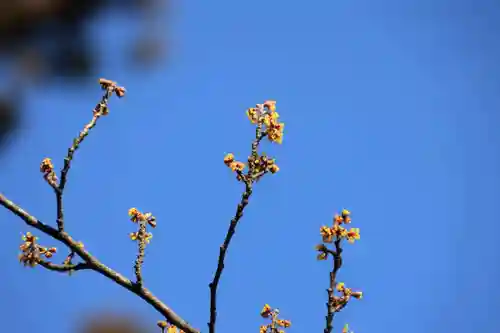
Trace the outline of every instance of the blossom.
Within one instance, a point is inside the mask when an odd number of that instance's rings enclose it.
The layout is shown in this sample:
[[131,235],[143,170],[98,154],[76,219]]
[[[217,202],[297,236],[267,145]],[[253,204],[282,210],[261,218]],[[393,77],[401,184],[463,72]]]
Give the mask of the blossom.
[[275,112],[276,108],[276,101],[270,100],[268,100],[264,102],[263,106],[267,108],[269,111],[274,112]]
[[145,219],[144,215],[135,208],[131,208],[130,210],[129,208],[128,215],[130,216],[130,220],[135,223],[139,221],[144,221]]
[[317,260],[326,260],[328,257],[328,253],[326,252],[322,252],[317,255]]
[[257,108],[248,108],[246,112],[247,116],[249,119],[253,124],[257,124],[259,119],[259,112]]
[[287,328],[291,326],[291,322],[289,320],[279,319],[277,321],[276,319],[276,324],[281,327]]
[[322,226],[320,229],[320,234],[322,235],[323,241],[323,242],[327,243],[331,243],[333,239],[333,234],[332,229],[326,226]]
[[363,292],[361,291],[355,291],[357,292],[352,292],[352,294],[351,294],[354,298],[358,299],[362,299],[363,297]]
[[337,224],[335,224],[332,228],[332,232],[338,237],[346,237],[347,233],[347,230],[343,227]]
[[280,169],[276,164],[272,164],[269,168],[269,171],[274,174],[278,172]]
[[343,209],[341,213],[343,217],[349,216],[351,214],[349,210],[345,209]]
[[54,168],[54,167],[50,158],[47,158],[43,159],[40,165],[40,171],[45,174],[48,174],[52,172]]
[[31,234],[31,232],[28,232],[22,236],[22,240],[26,242],[33,242],[37,240],[38,238]]
[[271,127],[273,123],[278,123],[279,115],[279,113],[274,111],[270,113],[266,113],[263,120],[264,124],[268,127]]
[[225,163],[228,167],[234,160],[234,155],[231,153],[229,153],[225,155],[224,160],[224,165]]
[[347,232],[346,237],[347,239],[350,243],[354,243],[355,241],[360,239],[360,229],[358,228],[352,228]]
[[162,328],[166,328],[168,325],[169,324],[165,321],[158,321],[157,324],[158,327]]
[[270,313],[271,315],[272,309],[268,304],[265,304],[260,313],[261,316],[265,318],[269,317]]
[[50,258],[54,255],[53,254],[57,252],[57,249],[55,247],[47,248],[40,247],[39,249],[40,253],[41,254],[45,255],[46,258]]
[[277,144],[282,144],[283,137],[285,124],[272,119],[270,119],[270,124],[267,128],[267,133],[268,139],[272,142],[279,143]]
[[[139,232],[133,232],[128,234],[131,240],[135,241],[141,238]],[[153,234],[151,233],[146,233],[144,237],[144,242],[145,240],[146,244],[149,244],[153,236]]]
[[231,163],[230,163],[229,167],[230,167],[232,171],[238,171],[240,172],[244,170],[245,164],[243,162],[235,161]]
[[344,222],[344,218],[341,216],[337,214],[335,214],[334,217],[334,224],[340,224]]
[[152,228],[156,228],[157,225],[155,216],[154,216],[150,213],[146,213],[145,216],[147,222]]

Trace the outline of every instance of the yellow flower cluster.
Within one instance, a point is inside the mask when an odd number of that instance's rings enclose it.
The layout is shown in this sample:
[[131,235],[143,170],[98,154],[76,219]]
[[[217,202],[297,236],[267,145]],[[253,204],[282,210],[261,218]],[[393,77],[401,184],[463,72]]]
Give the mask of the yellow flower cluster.
[[260,326],[260,333],[276,332],[280,333],[284,333],[285,331],[277,328],[287,328],[291,326],[291,322],[288,320],[280,319],[278,318],[279,310],[271,308],[268,304],[265,304],[260,313],[263,318],[271,318],[271,323],[267,325]]
[[184,333],[184,331],[178,328],[171,324],[169,324],[165,321],[163,320],[157,322],[157,326],[161,328],[162,332],[169,333]]
[[52,162],[50,158],[47,158],[43,159],[40,165],[40,172],[43,173],[45,179],[54,186],[57,182],[57,177],[55,172],[54,171],[54,167]]
[[[342,224],[346,225],[351,223],[350,213],[348,210],[344,209],[341,213],[334,216],[333,223],[332,227],[326,226],[320,226],[320,232],[321,236],[324,243],[332,243],[334,239],[338,240],[343,238],[348,240],[349,243],[354,243],[355,241],[360,239],[360,228],[352,228],[349,230],[342,226]],[[318,259],[322,260],[326,259],[327,255],[320,244],[315,248],[319,251],[323,251],[318,257]]]
[[156,223],[156,218],[150,213],[142,213],[136,208],[133,208],[129,209],[128,214],[130,218],[131,221],[135,223],[140,222],[147,222],[151,227],[155,228],[157,224]]
[[39,248],[40,254],[45,255],[46,258],[51,258],[57,251],[58,250],[54,247],[49,248],[41,247]]
[[99,80],[99,84],[100,84],[102,89],[110,89],[120,98],[124,96],[126,92],[125,88],[123,87],[117,86],[117,83],[108,79],[100,78]]
[[22,236],[23,244],[19,247],[22,252],[19,256],[19,260],[26,266],[28,265],[32,267],[37,265],[41,255],[43,255],[47,258],[51,258],[58,250],[54,247],[48,248],[40,246],[36,242],[38,238],[34,236],[29,232],[28,232]]
[[267,136],[271,142],[275,142],[279,144],[282,144],[283,137],[285,124],[281,122],[278,121],[278,117],[279,117],[278,113],[274,112],[271,116],[265,117],[264,121],[265,120]]
[[351,296],[357,299],[362,299],[363,295],[362,291],[352,291],[352,289],[348,288],[346,288],[344,283],[343,282],[339,282],[336,287],[337,291],[342,293],[344,297],[349,297]]
[[[140,212],[137,208],[131,208],[128,212],[131,221],[135,223],[148,223],[151,227],[155,228],[157,224],[156,219],[151,213],[144,213]],[[139,240],[142,234],[138,231],[139,232],[133,232],[128,235],[134,241]],[[152,233],[144,233],[144,239],[147,245],[153,237]]]
[[[138,240],[139,238],[139,232],[133,232],[129,234],[130,239],[134,241]],[[149,244],[153,236],[152,233],[146,233],[146,235],[144,239],[147,245],[148,244]]]
[[45,174],[53,171],[54,167],[50,158],[46,158],[42,160],[40,167],[40,171]]
[[248,162],[250,167],[253,171],[254,174],[264,173],[264,172],[268,171],[272,173],[276,173],[280,170],[278,166],[275,162],[275,159],[270,158],[264,154],[262,155],[257,157],[251,156],[249,157]]
[[263,123],[266,127],[265,132],[268,138],[271,142],[282,143],[285,124],[279,121],[279,115],[276,111],[276,101],[269,100],[261,104],[257,104],[256,107],[247,109],[246,113],[250,121],[254,124]]
[[245,164],[243,162],[237,161],[236,161],[234,156],[232,153],[228,153],[224,158],[224,164],[228,167],[234,172],[242,172],[244,169],[245,168]]
[[[343,209],[340,214],[335,214],[333,220],[332,226],[320,226],[320,233],[322,237],[323,243],[317,245],[316,250],[320,253],[316,256],[318,260],[326,260],[330,254],[334,257],[334,266],[331,277],[331,283],[334,284],[337,270],[342,266],[342,259],[341,255],[342,251],[341,244],[341,240],[346,239],[351,243],[360,239],[359,228],[352,228],[348,231],[344,226],[351,223],[351,213],[347,209]],[[351,298],[361,299],[364,294],[360,291],[353,291],[352,289],[345,287],[345,283],[341,282],[336,285],[336,291],[342,294],[340,296],[334,295],[333,290],[329,289],[329,294],[328,311],[333,313],[341,311],[348,303]],[[334,249],[329,249],[326,244],[334,242]],[[347,324],[342,331],[342,333],[349,333]]]
[[[275,164],[275,159],[270,158],[265,155],[262,155],[257,157],[251,156],[248,159],[248,164],[253,173],[250,176],[256,177],[253,179],[257,180],[266,172],[277,173],[280,169],[276,163]],[[240,174],[246,166],[246,164],[240,161],[236,161],[233,154],[229,152],[224,158],[224,164],[228,167],[233,171],[238,173],[238,180],[241,180],[241,176]]]

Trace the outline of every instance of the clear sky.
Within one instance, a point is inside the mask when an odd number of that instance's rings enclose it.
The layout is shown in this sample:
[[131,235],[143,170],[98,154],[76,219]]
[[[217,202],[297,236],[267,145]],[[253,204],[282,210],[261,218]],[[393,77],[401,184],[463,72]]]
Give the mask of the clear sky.
[[[218,250],[243,188],[221,162],[226,151],[243,158],[248,154],[253,131],[244,110],[267,99],[275,99],[286,128],[283,146],[263,145],[264,150],[276,157],[282,171],[259,182],[229,252],[220,290],[218,332],[256,333],[263,321],[258,314],[264,302],[280,308],[282,316],[293,321],[289,332],[322,332],[329,265],[315,260],[314,246],[320,240],[319,227],[330,222],[334,212],[345,207],[352,211],[353,225],[361,228],[361,242],[345,247],[345,265],[338,275],[347,285],[364,290],[365,299],[351,303],[336,319],[336,333],[346,321],[356,333],[499,332],[498,287],[500,155],[499,144],[500,5],[495,1],[449,0],[388,0],[302,1],[193,1],[176,4],[168,62],[152,71],[132,71],[115,61],[127,37],[129,22],[125,17],[100,17],[95,26],[95,41],[105,49],[101,75],[128,87],[127,98],[111,100],[111,115],[100,122],[76,156],[67,187],[66,212],[68,230],[105,263],[131,277],[136,245],[127,238],[135,226],[127,220],[130,206],[155,213],[159,223],[147,252],[144,273],[147,286],[189,322],[206,331],[209,302],[208,284],[215,269]],[[3,264],[0,304],[5,332],[69,332],[79,313],[106,308],[131,311],[153,325],[159,318],[155,311],[136,297],[93,272],[80,272],[70,277],[40,269],[24,269],[16,260],[21,233],[30,230],[8,212],[0,210],[3,238],[0,255]],[[60,167],[67,147],[87,120],[101,93],[96,83],[77,91],[61,86],[47,86],[31,91],[24,130],[2,161],[0,191],[44,221],[55,222],[55,201],[38,170],[41,159],[48,156]],[[58,246],[44,236],[41,242]]]

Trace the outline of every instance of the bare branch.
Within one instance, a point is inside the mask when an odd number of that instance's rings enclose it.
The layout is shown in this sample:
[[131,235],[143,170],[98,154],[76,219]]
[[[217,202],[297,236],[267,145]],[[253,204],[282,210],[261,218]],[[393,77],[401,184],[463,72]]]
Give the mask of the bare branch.
[[57,264],[39,259],[38,264],[49,270],[60,272],[67,272],[91,269],[91,268],[88,264],[84,263],[72,264]]
[[328,302],[326,303],[327,309],[326,322],[326,326],[323,333],[331,333],[333,329],[333,321],[334,315],[336,311],[336,305],[334,292],[336,285],[336,276],[338,271],[342,265],[342,257],[341,238],[337,237],[335,241],[334,240],[335,251],[327,249],[325,251],[333,256],[333,266],[332,270],[329,275],[329,288],[327,289],[328,297]]
[[219,253],[218,263],[216,271],[212,281],[209,285],[210,291],[210,321],[208,324],[210,333],[214,333],[217,314],[217,308],[216,304],[217,298],[217,289],[224,267],[224,262],[230,242],[235,233],[237,224],[243,215],[243,211],[248,204],[252,191],[252,186],[249,180],[246,183],[246,188],[242,196],[240,203],[238,204],[236,213],[230,223],[223,245],[220,246]]
[[74,139],[72,144],[68,150],[67,155],[64,160],[64,166],[61,171],[60,176],[60,184],[55,188],[57,212],[57,225],[59,231],[64,231],[64,220],[63,197],[64,191],[67,181],[68,174],[75,152],[93,127],[97,124],[98,119],[102,116],[107,114],[108,110],[108,103],[109,99],[116,88],[116,84],[110,84],[105,87],[105,92],[100,103],[99,102],[94,110],[92,120],[83,128],[78,137]]
[[139,221],[138,242],[138,251],[134,267],[136,277],[136,281],[137,285],[142,286],[143,282],[142,271],[142,265],[144,261],[146,241],[146,221]]
[[[248,174],[241,178],[245,184],[245,190],[242,195],[240,202],[237,207],[235,215],[231,221],[223,243],[220,247],[217,268],[212,281],[209,285],[210,291],[210,320],[208,324],[209,329],[209,333],[215,333],[215,328],[217,316],[217,290],[224,268],[224,261],[231,241],[236,231],[237,225],[243,215],[244,210],[248,203],[253,191],[252,185],[254,180],[254,171],[252,165],[249,166]],[[255,140],[253,140],[251,148],[252,157],[256,160],[258,157],[258,147],[261,141],[266,136],[262,131],[262,119],[260,119],[256,127]]]
[[50,226],[43,223],[28,213],[20,207],[8,199],[0,192],[0,205],[1,205],[19,217],[27,224],[32,227],[37,229],[42,232],[56,239],[60,240],[60,236],[57,230]]

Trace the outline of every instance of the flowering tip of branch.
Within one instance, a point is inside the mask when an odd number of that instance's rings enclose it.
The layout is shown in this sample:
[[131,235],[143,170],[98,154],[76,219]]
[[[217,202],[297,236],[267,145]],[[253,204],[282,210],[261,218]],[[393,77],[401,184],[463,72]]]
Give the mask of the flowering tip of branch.
[[358,291],[356,292],[352,292],[352,296],[357,299],[362,299],[363,297],[363,293],[362,291]]
[[223,161],[224,161],[224,164],[234,172],[236,172],[240,173],[244,170],[246,166],[245,163],[238,161],[236,161],[234,155],[231,153],[227,153],[229,154],[226,154]]
[[40,171],[45,174],[52,172],[54,168],[52,161],[50,158],[44,158],[41,163],[40,166]]
[[57,183],[58,179],[56,174],[54,171],[54,166],[50,158],[44,158],[41,163],[40,166],[40,171],[43,175],[44,179],[55,189],[59,188]]
[[150,226],[154,228],[157,226],[156,217],[151,214],[153,213],[144,213],[140,212],[137,208],[130,208],[128,212],[129,218],[130,216],[130,221],[135,222],[133,223],[142,222],[147,222]]
[[271,316],[272,310],[272,309],[269,304],[265,304],[262,309],[260,313],[261,316],[265,318],[269,317],[270,314]]
[[38,264],[42,255],[47,258],[51,258],[58,250],[54,247],[49,248],[41,246],[35,242],[39,239],[34,236],[29,232],[28,232],[22,236],[23,243],[19,247],[21,254],[19,255],[19,259],[25,266],[29,266],[33,267]]
[[114,93],[120,98],[124,96],[127,90],[123,87],[117,86],[117,83],[108,79],[100,78],[99,80],[99,84],[100,84],[102,89],[107,90],[109,90]]
[[263,103],[263,105],[264,107],[271,112],[275,112],[276,110],[276,101],[272,100],[268,100]]
[[336,287],[336,289],[337,291],[342,293],[344,297],[349,297],[351,296],[357,299],[362,299],[363,297],[363,292],[361,291],[353,291],[352,289],[345,287],[345,283],[341,282],[339,282]]
[[267,318],[271,319],[271,323],[267,325],[260,326],[260,333],[267,333],[269,329],[271,333],[276,333],[274,332],[284,333],[284,331],[276,329],[278,327],[287,328],[291,326],[291,321],[283,319],[278,318],[279,313],[279,309],[274,309],[269,306],[269,304],[265,304],[260,313],[263,318]]
[[224,165],[225,163],[228,167],[235,159],[234,154],[230,153],[226,154],[223,161],[224,161]]
[[[140,240],[140,233],[138,232],[131,232],[133,233],[129,233],[129,238],[134,241]],[[151,233],[146,233],[144,236],[144,240],[146,244],[149,244],[152,238],[153,238],[153,234]]]
[[[349,224],[351,221],[350,216],[350,212],[345,209],[339,214],[335,214],[333,220],[333,224],[331,227],[325,226],[320,226],[320,232],[322,239],[324,243],[332,243],[335,237],[335,240],[346,239],[350,243],[354,243],[355,241],[360,239],[360,228],[352,228],[349,230],[342,226],[342,224]],[[323,255],[322,258],[317,258],[321,260],[326,259]]]
[[349,224],[351,221],[351,217],[350,219],[351,212],[348,210],[347,209],[343,209],[340,213],[341,214],[335,214],[334,217],[334,224]]
[[351,214],[349,210],[345,209],[343,209],[341,213],[342,217],[344,217],[344,218],[350,215]]
[[269,100],[264,102],[264,104],[257,104],[256,107],[246,109],[247,116],[252,124],[258,124],[262,123],[266,126],[265,133],[270,141],[280,144],[282,143],[285,124],[278,121],[279,115],[276,111],[276,101]]
[[354,243],[355,241],[360,239],[360,229],[358,228],[352,228],[347,232],[346,237],[349,243]]

